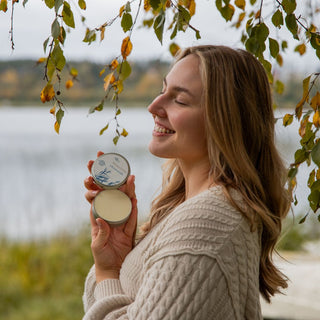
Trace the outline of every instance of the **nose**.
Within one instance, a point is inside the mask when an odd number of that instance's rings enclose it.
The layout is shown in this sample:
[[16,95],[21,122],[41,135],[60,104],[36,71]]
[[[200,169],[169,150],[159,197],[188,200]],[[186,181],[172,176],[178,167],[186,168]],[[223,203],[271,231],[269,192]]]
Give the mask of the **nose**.
[[148,111],[154,116],[157,116],[162,118],[166,117],[166,111],[164,107],[164,100],[162,95],[160,95],[156,97],[148,107]]

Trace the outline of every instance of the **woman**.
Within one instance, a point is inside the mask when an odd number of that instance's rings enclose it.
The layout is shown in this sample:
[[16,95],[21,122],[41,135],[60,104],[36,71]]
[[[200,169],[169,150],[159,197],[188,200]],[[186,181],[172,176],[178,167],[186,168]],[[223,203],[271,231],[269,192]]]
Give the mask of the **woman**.
[[[274,265],[271,257],[281,230],[281,221],[286,215],[290,205],[289,198],[284,188],[286,172],[274,144],[274,120],[268,80],[261,64],[248,52],[221,46],[200,46],[189,48],[183,51],[164,80],[163,90],[148,108],[154,119],[155,125],[149,147],[150,152],[156,156],[169,159],[164,168],[162,192],[152,203],[150,220],[141,227],[139,243],[134,247],[137,211],[133,175],[122,189],[132,199],[133,209],[128,222],[121,227],[111,228],[101,219],[94,220],[91,213],[92,233],[92,250],[95,263],[86,280],[84,299],[85,319],[256,319],[262,319],[259,298],[259,291],[267,301],[281,288],[286,288],[286,279]],[[90,177],[84,181],[87,188],[86,198],[91,202],[99,190]]]

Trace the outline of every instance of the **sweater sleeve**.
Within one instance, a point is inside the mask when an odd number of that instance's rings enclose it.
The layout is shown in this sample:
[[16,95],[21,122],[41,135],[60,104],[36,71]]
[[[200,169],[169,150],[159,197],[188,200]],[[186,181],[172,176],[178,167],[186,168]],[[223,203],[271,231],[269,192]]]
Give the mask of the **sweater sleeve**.
[[203,255],[195,255],[187,253],[172,255],[166,256],[154,262],[148,269],[145,274],[140,288],[134,301],[124,294],[118,280],[106,280],[99,283],[94,290],[94,301],[91,305],[87,303],[88,309],[83,319],[87,320],[92,319],[100,319],[109,320],[113,319],[156,320],[172,319],[199,320],[213,319],[220,320],[236,319],[225,276],[216,260],[214,258]]

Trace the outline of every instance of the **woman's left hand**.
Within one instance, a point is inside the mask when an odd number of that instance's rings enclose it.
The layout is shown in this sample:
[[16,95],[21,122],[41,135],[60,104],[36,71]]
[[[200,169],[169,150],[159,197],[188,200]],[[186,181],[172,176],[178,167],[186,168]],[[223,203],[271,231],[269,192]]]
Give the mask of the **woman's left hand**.
[[[137,201],[135,191],[134,176],[130,175],[125,185],[121,186],[120,190],[126,194],[131,199],[132,205],[132,210],[129,219],[123,224],[119,226],[111,226],[101,218],[95,219],[90,209],[91,233],[92,240],[91,244],[91,248],[95,263],[96,275],[96,281],[99,282],[105,279],[112,278],[118,278],[119,276],[120,269],[125,258],[132,249],[134,245],[137,222]],[[86,197],[90,203],[93,200],[88,195],[94,187],[88,185],[85,180],[85,184],[88,190]],[[92,163],[89,162],[88,167],[90,172]]]

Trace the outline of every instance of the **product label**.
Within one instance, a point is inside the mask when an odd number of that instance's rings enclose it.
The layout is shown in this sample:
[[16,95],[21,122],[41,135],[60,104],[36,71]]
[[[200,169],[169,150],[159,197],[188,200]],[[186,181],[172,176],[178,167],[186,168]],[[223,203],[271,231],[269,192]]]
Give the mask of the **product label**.
[[116,187],[124,183],[128,177],[130,169],[129,170],[129,165],[125,158],[117,154],[111,153],[113,154],[105,154],[99,157],[94,163],[92,167],[92,173],[93,177],[97,183],[107,187]]

